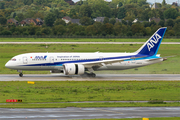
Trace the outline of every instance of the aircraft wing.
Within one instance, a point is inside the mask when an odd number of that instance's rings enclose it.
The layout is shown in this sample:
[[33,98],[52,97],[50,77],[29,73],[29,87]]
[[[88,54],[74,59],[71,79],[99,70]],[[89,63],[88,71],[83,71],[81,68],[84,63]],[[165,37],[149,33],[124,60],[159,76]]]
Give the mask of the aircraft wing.
[[82,63],[86,68],[99,67],[104,66],[110,64],[119,62],[119,63],[124,61],[125,60],[127,59],[116,59],[114,60],[103,60],[94,62],[90,62]]
[[148,57],[146,56],[143,56],[139,57],[132,57],[121,59],[105,60],[98,61],[92,62],[81,63],[87,68],[91,68],[95,66],[95,67],[99,67],[114,63],[118,63],[119,62],[120,63],[124,61],[124,60],[128,60],[132,59],[141,58]]

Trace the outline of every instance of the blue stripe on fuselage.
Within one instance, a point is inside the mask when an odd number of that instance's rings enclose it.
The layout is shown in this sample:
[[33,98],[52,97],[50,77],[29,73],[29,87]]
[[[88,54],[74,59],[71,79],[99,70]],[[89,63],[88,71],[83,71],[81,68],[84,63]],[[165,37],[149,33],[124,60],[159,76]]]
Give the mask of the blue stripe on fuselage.
[[[142,56],[146,56],[145,55],[139,54],[135,55],[127,56],[115,57],[101,58],[93,58],[89,60],[90,59],[84,60],[80,60],[66,61],[61,62],[47,63],[36,64],[22,65],[20,66],[62,66],[63,64],[70,63],[79,63],[94,62],[101,61],[102,59],[105,60],[122,59],[123,59],[135,57],[143,57],[143,58],[138,58],[135,60],[146,59],[150,59],[148,58],[153,57],[151,56],[144,57]],[[126,60],[124,61],[127,61],[132,60],[130,59]]]

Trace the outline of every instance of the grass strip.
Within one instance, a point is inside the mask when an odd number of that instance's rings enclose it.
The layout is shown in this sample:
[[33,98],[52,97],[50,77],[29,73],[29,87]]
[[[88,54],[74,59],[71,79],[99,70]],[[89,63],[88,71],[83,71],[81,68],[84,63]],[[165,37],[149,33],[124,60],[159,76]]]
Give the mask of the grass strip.
[[42,104],[30,103],[32,104],[27,103],[11,104],[0,104],[0,108],[59,108],[74,107],[83,108],[100,107],[175,107],[180,106],[180,103],[176,102],[172,103],[154,104],[146,103],[135,103],[131,102],[133,103],[46,103]]
[[[149,104],[164,104],[163,100],[164,101],[180,101],[180,81],[38,81],[33,84],[28,84],[24,81],[18,82],[20,81],[0,81],[0,103],[5,103],[7,99],[21,99],[25,103],[33,103],[56,102],[63,102],[86,101],[150,101]],[[96,103],[100,105],[102,103]],[[120,102],[116,104],[121,104]]]
[[[0,74],[17,74],[17,71],[5,68],[5,63],[13,57],[19,54],[37,52],[64,52],[94,52],[98,51],[103,52],[133,52],[137,50],[142,45],[136,44],[119,45],[103,44],[81,44],[83,45],[72,44],[66,45],[68,44],[51,44],[46,46],[45,44],[31,45],[17,45],[10,44],[8,45],[0,45]],[[161,46],[158,53],[160,53],[162,57],[176,55],[175,57],[168,58],[168,60],[157,64],[152,65],[139,68],[126,70],[120,71],[111,71],[95,72],[98,73],[104,73],[127,74],[176,74],[180,74],[179,67],[180,69],[180,54],[179,49],[180,51],[180,45],[161,45]],[[28,72],[24,72],[24,74],[49,74],[49,71],[26,71]]]
[[[0,42],[143,42],[147,41],[148,38],[2,38],[1,37]],[[180,42],[180,39],[176,38],[178,39],[174,38],[175,39],[171,38],[167,38],[163,39],[163,42]]]

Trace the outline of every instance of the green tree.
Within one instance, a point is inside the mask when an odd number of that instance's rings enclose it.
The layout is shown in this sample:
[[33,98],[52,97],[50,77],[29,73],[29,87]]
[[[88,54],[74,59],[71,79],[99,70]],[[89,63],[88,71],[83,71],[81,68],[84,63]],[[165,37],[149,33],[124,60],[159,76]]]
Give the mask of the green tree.
[[102,23],[100,22],[96,22],[93,24],[96,30],[96,35],[100,35],[102,31],[101,32]]
[[164,11],[164,15],[166,19],[176,19],[178,16],[179,15],[177,10],[173,8],[170,8]]
[[91,8],[91,6],[87,5],[82,5],[80,8],[79,15],[82,17],[86,17],[84,16],[88,17],[91,17],[92,12],[93,12]]
[[114,35],[121,35],[122,24],[116,23],[114,26]]
[[0,28],[0,32],[4,30],[4,29],[1,25]]
[[3,30],[1,33],[1,35],[12,35],[12,32],[8,30]]
[[147,2],[146,0],[138,0],[138,5],[140,6],[142,6],[148,3]]
[[18,13],[17,16],[19,20],[20,23],[23,19],[24,21],[24,15],[22,13]]
[[124,6],[123,5],[123,3],[121,2],[119,2],[118,7]]
[[36,31],[36,34],[34,34],[39,36],[42,35],[41,32],[42,31]]
[[124,7],[120,7],[122,8],[119,8],[118,15],[117,14],[118,19],[123,19],[126,15],[126,11]]
[[105,37],[105,35],[109,35],[113,34],[114,30],[113,32],[113,25],[108,23],[104,24],[103,24],[101,28],[103,36],[104,35]]
[[175,20],[175,23],[178,23],[176,24],[180,23],[180,19],[179,18]]
[[71,9],[69,15],[72,19],[74,16],[76,16],[76,10],[75,9]]
[[174,24],[174,21],[172,19],[168,19],[165,24],[165,26],[172,26],[173,28]]
[[64,20],[60,19],[56,19],[55,23],[53,24],[56,25],[61,25],[66,26],[66,24]]
[[84,26],[92,25],[93,24],[91,20],[91,18],[84,16],[86,17],[82,17],[79,22],[82,24],[80,25],[86,25]]
[[32,10],[29,9],[29,11],[28,9],[25,15],[25,18],[32,18],[36,13],[36,11]]
[[83,1],[81,0],[77,2],[77,5],[82,5],[83,3]]
[[15,18],[15,20],[20,21],[17,15]]
[[174,32],[175,30],[176,36],[180,36],[180,23],[175,23],[175,24],[173,28]]
[[111,8],[107,5],[104,3],[96,3],[92,5],[92,9],[93,13],[92,16],[93,18],[98,17],[111,17]]
[[91,36],[96,34],[96,27],[95,29],[94,25],[90,25],[86,27],[88,28],[85,29],[86,35],[87,35]]
[[162,27],[164,27],[165,23],[165,22],[166,21],[162,20],[157,24],[160,25]]
[[4,17],[0,17],[0,24],[5,25],[7,23],[7,19]]
[[105,17],[103,22],[104,24],[109,23],[109,18],[107,17]]
[[109,23],[113,24],[113,26],[116,22],[116,20],[117,19],[114,18],[110,19]]
[[50,13],[46,15],[45,18],[45,23],[47,26],[51,26],[52,27],[54,23],[55,19],[56,21],[56,16],[52,13]]
[[52,32],[51,28],[47,27],[46,27],[44,28],[43,28],[41,32],[43,36],[44,35],[50,35]]
[[175,35],[175,31],[173,30],[168,30],[166,34],[168,36],[174,36]]
[[124,20],[122,20],[122,24],[127,25],[127,22]]
[[143,25],[139,23],[136,23],[132,25],[131,28],[133,34],[135,35],[139,34],[138,35],[142,34],[143,36],[145,33],[145,29]]
[[152,34],[151,27],[146,27],[145,30],[146,31],[146,35],[151,35]]
[[33,0],[22,0],[24,4],[25,5],[29,5],[33,3]]
[[163,0],[162,4],[163,6],[167,5],[166,1],[164,0]]
[[113,10],[112,8],[112,16],[111,14],[112,17],[117,18],[118,13],[118,9],[114,8]]
[[61,25],[58,25],[53,27],[53,31],[54,35],[63,35],[66,31],[66,30],[65,26]]
[[57,9],[56,9],[52,12],[56,17],[57,18],[62,18],[66,15],[65,14],[61,12]]
[[0,9],[5,9],[4,5],[5,7],[5,3],[4,2],[0,2]]
[[156,22],[154,20],[150,22],[149,25],[151,26],[155,26],[156,24]]
[[28,31],[30,35],[35,35],[36,33],[37,30],[38,32],[38,27],[36,26],[30,26]]

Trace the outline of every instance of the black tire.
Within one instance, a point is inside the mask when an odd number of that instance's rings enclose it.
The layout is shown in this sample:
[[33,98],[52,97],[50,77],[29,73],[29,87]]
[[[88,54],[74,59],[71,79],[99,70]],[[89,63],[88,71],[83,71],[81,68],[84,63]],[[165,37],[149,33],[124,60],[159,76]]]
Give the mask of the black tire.
[[96,76],[96,74],[93,73],[92,76],[94,79]]
[[18,75],[21,77],[23,77],[23,74],[21,73]]

